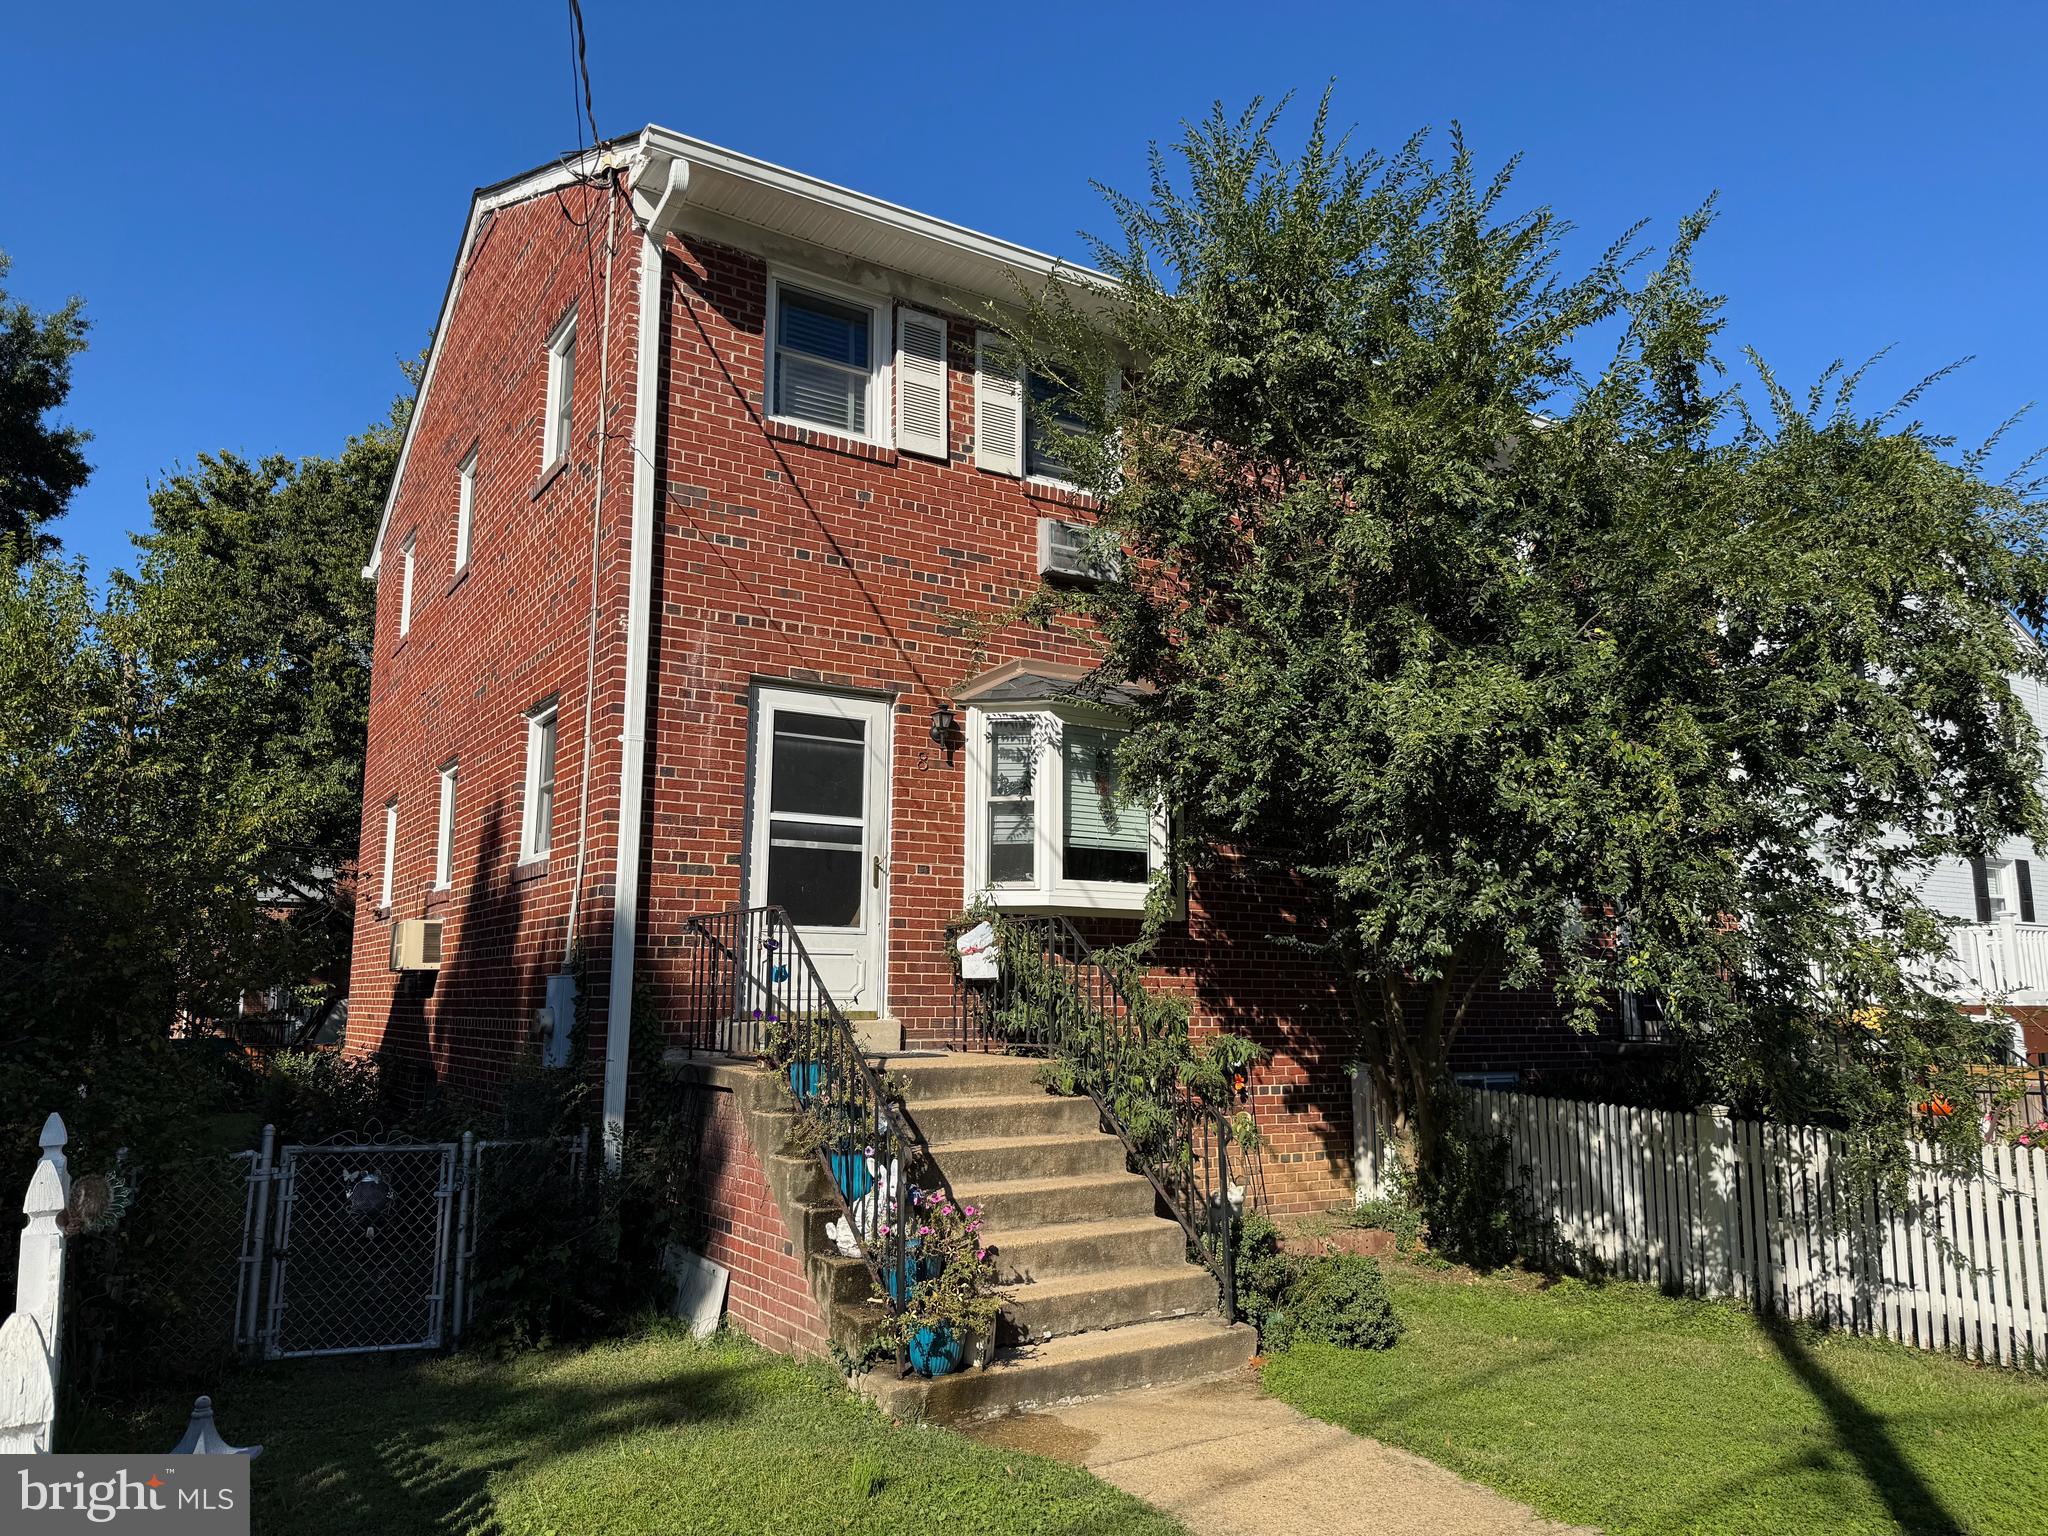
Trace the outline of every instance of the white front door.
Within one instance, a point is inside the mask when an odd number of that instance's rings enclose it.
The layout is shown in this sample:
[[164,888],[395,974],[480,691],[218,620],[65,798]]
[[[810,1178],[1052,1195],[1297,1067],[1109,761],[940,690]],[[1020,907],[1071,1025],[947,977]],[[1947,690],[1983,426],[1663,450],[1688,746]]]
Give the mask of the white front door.
[[878,1011],[884,1006],[890,703],[886,701],[763,687],[755,697],[753,757],[755,768],[748,905],[784,908],[834,1000],[847,1011]]

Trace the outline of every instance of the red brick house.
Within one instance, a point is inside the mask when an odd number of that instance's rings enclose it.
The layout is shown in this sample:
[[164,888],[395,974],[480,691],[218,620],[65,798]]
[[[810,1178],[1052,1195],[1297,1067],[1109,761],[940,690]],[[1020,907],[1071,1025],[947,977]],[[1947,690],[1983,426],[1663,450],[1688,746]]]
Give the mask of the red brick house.
[[[1162,824],[1122,806],[1112,777],[1115,711],[1070,696],[1089,655],[1074,639],[1019,625],[987,635],[975,624],[1033,589],[1088,511],[1022,409],[1026,381],[1000,371],[969,310],[1032,285],[1083,277],[1040,253],[654,127],[475,194],[369,571],[380,584],[349,1051],[382,1056],[417,1078],[486,1089],[530,1043],[541,1009],[568,1012],[565,969],[576,963],[583,1048],[603,1068],[607,1120],[625,1115],[628,1060],[613,1000],[636,994],[667,1024],[688,1004],[695,914],[774,903],[786,908],[841,1010],[881,1037],[941,1046],[956,1038],[949,922],[974,895],[1099,927],[1129,925],[1161,856]],[[1254,886],[1225,865],[1194,871],[1155,975],[1187,996],[1197,1032],[1227,1026],[1268,1046],[1248,1096],[1264,1134],[1261,1196],[1276,1210],[1319,1209],[1352,1197],[1352,1091],[1341,1009],[1327,980],[1270,938],[1296,922],[1283,893]],[[758,1331],[790,1346],[823,1338],[797,1269],[763,1280],[782,1241],[747,1263]],[[439,971],[394,971],[394,941],[414,919],[439,919]],[[1476,1067],[1516,1065],[1535,1036],[1527,1028],[1477,1035]],[[732,1173],[759,1196],[761,1168]]]

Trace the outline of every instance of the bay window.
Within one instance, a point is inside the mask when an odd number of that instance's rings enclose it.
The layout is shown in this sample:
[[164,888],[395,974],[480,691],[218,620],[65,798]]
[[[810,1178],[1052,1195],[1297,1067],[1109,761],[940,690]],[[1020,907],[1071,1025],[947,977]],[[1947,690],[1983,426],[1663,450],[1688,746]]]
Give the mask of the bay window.
[[970,794],[969,843],[965,856],[967,895],[1007,908],[1135,913],[1143,909],[1152,876],[1165,863],[1165,813],[1124,791],[1116,755],[1125,733],[1107,712],[1080,705],[1045,703],[1024,707],[968,708],[966,773]]

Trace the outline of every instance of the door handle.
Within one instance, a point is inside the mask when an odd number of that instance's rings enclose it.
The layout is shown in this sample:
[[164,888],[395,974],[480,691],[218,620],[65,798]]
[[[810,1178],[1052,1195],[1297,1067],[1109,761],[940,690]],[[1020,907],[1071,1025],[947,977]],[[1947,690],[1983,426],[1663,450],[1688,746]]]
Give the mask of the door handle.
[[872,856],[872,887],[879,889],[887,872],[886,867],[878,854]]

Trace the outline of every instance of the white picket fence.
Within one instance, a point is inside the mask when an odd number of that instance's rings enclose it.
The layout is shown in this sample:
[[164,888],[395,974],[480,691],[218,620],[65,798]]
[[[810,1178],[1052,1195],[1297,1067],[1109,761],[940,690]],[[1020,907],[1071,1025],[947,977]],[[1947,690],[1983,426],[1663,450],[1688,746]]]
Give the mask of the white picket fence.
[[[1846,1173],[1840,1136],[1821,1128],[1467,1089],[1464,1100],[1470,1122],[1504,1138],[1536,1222],[1527,1238],[1529,1257],[1568,1268],[1592,1268],[1696,1296],[1733,1297],[1759,1309],[2002,1364],[2048,1368],[2048,1149],[1986,1146],[1976,1176],[1956,1178],[1939,1171],[1931,1148],[1916,1147],[1912,1196],[1900,1206],[1858,1193]],[[1385,1164],[1368,1092],[1360,1088],[1359,1198],[1376,1194]]]

